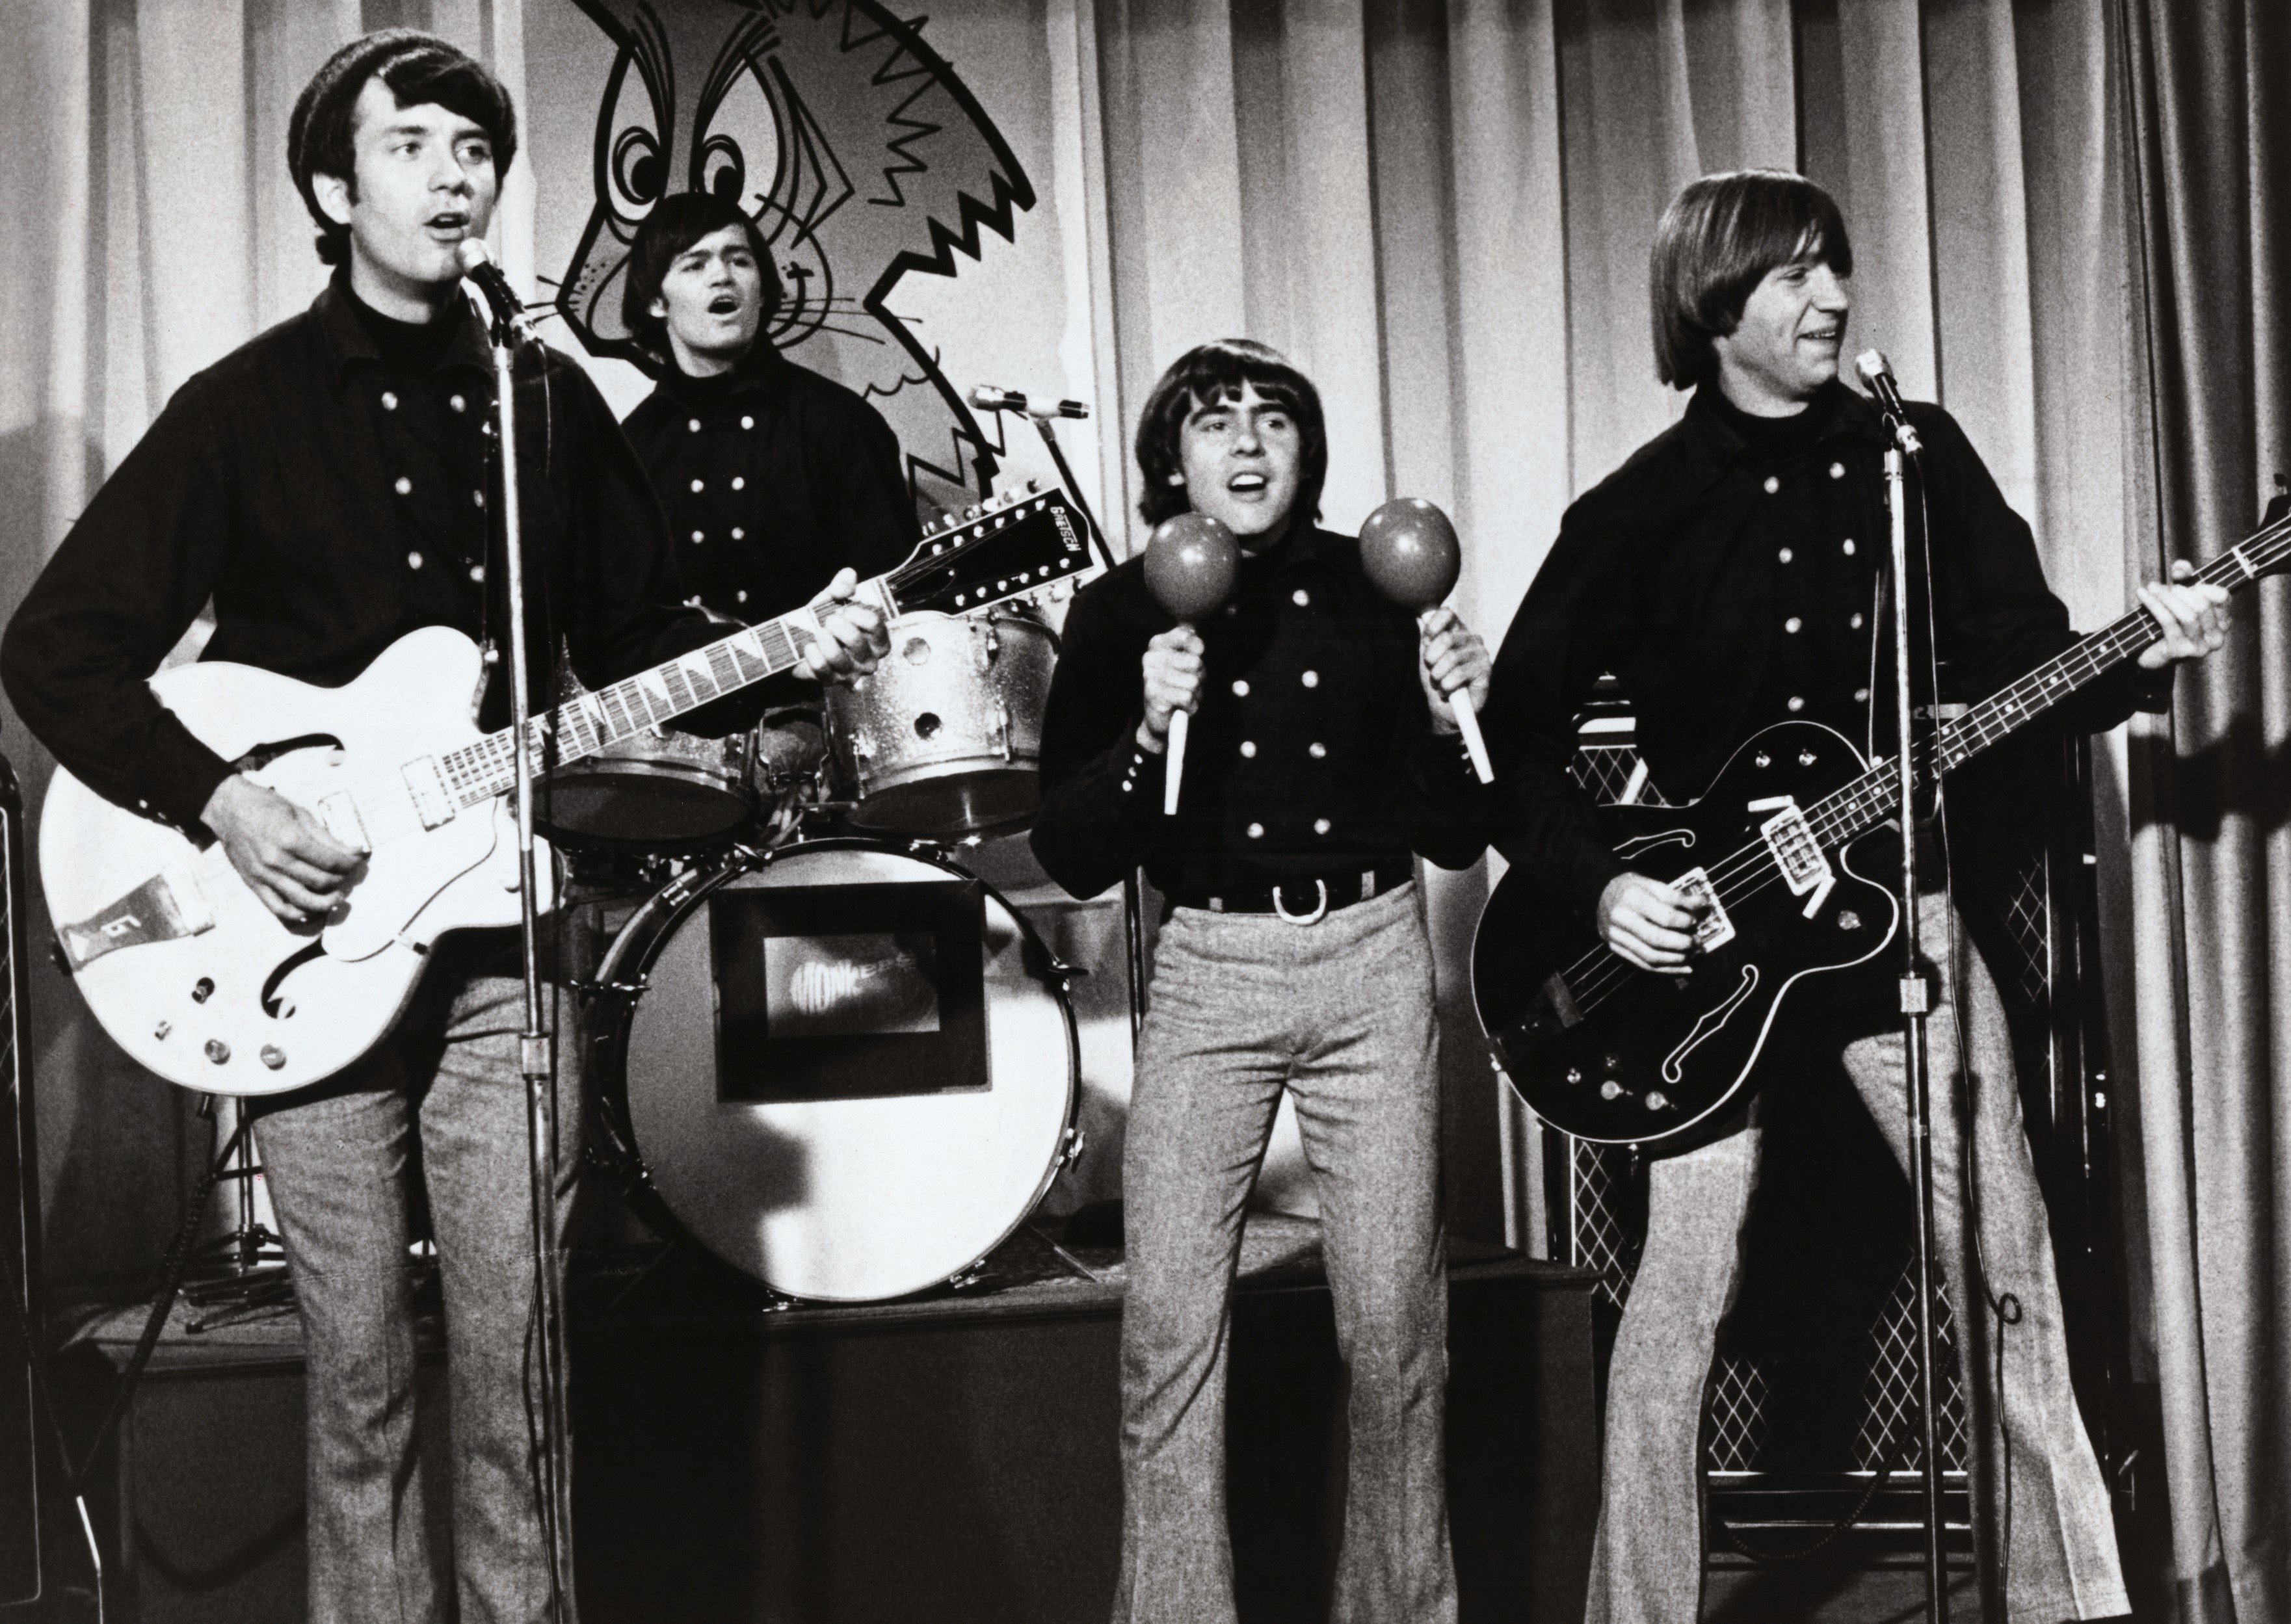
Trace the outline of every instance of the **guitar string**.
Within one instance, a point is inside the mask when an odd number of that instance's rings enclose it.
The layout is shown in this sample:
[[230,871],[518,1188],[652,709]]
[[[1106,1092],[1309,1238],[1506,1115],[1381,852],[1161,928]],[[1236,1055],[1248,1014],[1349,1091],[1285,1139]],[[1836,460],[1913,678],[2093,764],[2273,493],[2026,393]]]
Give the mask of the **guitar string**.
[[[686,660],[698,659],[706,667],[709,652],[748,637],[769,669],[727,687],[709,669],[707,678],[713,692],[663,714],[649,690],[639,689],[652,719],[617,732],[601,700],[586,714],[576,700],[557,707],[551,714],[529,719],[528,754],[536,758],[543,749],[543,730],[554,717],[561,740],[585,722],[599,742],[584,756],[776,675],[797,663],[776,664],[765,634],[778,631],[792,649],[798,648],[799,619],[809,620],[815,634],[818,624],[808,605],[727,635],[717,642],[659,663],[650,670],[597,691],[598,695],[641,683],[642,677],[676,668],[695,693],[698,691]],[[514,729],[502,727],[438,757],[441,780],[459,809],[469,809],[495,797],[515,780],[509,740]],[[996,531],[935,553],[920,553],[884,575],[895,593],[943,570]],[[419,798],[403,779],[375,772],[333,793],[348,795],[354,807],[378,809],[383,797],[405,795],[420,818]],[[216,842],[195,860],[191,873],[201,882],[237,874],[221,843]],[[1038,493],[1033,500],[1034,513],[1017,516],[1020,525],[1064,506],[1053,493]],[[467,793],[454,793],[455,774],[465,774]],[[623,712],[633,716],[639,708],[621,699]],[[373,844],[387,844],[394,836],[385,834]],[[507,781],[494,785],[496,775]]]
[[[1937,753],[1944,774],[2079,691],[2086,684],[2156,641],[2162,628],[2143,606],[2081,641],[2035,672],[2028,673],[1941,728],[1917,749],[1929,772]],[[1880,763],[1802,813],[1810,836],[1823,848],[1842,845],[1882,820],[1869,814],[1893,810],[1892,777]],[[2263,527],[2198,572],[2190,584],[2220,584],[2234,590],[2249,584],[2291,553],[2291,519]],[[1766,842],[1748,842],[1706,875],[1722,907],[1743,907],[1784,875]],[[1637,975],[1664,972],[1643,971],[1602,943],[1578,960],[1564,977],[1578,1009],[1595,1008]],[[1990,724],[2016,712],[1992,732]],[[2070,676],[2078,663],[2088,668]]]

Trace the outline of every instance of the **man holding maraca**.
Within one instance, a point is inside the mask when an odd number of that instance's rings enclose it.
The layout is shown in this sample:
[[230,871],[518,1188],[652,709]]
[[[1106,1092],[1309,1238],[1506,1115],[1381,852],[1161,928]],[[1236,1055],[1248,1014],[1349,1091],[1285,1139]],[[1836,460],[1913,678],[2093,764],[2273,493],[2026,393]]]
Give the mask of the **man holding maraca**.
[[1124,1165],[1129,1283],[1122,1352],[1124,1532],[1115,1620],[1228,1622],[1234,1617],[1224,1487],[1225,1348],[1243,1212],[1284,1088],[1293,1095],[1323,1215],[1324,1254],[1350,1372],[1350,1477],[1335,1612],[1345,1619],[1445,1621],[1456,1610],[1443,1489],[1445,1288],[1437,1199],[1438,1075],[1431,956],[1414,887],[1413,855],[1460,868],[1484,849],[1487,808],[1450,699],[1482,699],[1491,661],[1479,636],[1423,594],[1441,566],[1369,571],[1359,543],[1314,524],[1329,457],[1321,404],[1312,383],[1265,346],[1228,340],[1192,350],[1166,372],[1144,409],[1136,444],[1154,540],[1075,599],[1047,710],[1034,850],[1049,873],[1075,895],[1097,895],[1141,865],[1167,903],[1137,1068]]

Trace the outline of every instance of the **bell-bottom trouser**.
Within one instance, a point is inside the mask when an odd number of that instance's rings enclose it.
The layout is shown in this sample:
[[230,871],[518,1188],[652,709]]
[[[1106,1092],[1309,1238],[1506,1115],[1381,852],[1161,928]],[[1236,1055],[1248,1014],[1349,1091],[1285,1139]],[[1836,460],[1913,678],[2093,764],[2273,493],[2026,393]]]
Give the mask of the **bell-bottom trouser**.
[[1244,1214],[1284,1088],[1291,1094],[1322,1212],[1322,1243],[1340,1351],[1349,1374],[1347,1492],[1333,1608],[1337,1624],[1444,1624],[1457,1616],[1443,1479],[1447,1291],[1438,1207],[1438,1071],[1430,953],[1412,884],[1340,910],[1301,929],[1277,917],[1178,908],[1162,932],[1128,1128],[1124,1172],[1129,1282],[1121,1332],[1121,1452],[1125,1500],[1115,1624],[1233,1624],[1235,1616],[1225,1473],[1227,1335]]

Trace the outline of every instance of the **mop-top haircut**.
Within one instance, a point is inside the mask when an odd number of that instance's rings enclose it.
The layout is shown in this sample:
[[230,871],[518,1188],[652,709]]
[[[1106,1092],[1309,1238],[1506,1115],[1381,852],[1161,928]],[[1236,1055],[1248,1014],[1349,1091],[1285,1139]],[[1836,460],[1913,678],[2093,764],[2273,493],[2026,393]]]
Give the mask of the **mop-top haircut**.
[[1748,298],[1769,272],[1794,263],[1825,264],[1841,278],[1853,272],[1852,246],[1837,204],[1823,188],[1799,175],[1769,170],[1745,170],[1703,177],[1689,184],[1667,208],[1658,227],[1651,259],[1652,332],[1657,376],[1661,381],[1683,391],[1715,379],[1717,366],[1712,339],[1736,332]]
[[671,194],[655,204],[636,234],[628,256],[621,314],[625,329],[659,367],[673,367],[665,320],[649,312],[674,261],[702,239],[733,225],[743,228],[761,279],[761,309],[757,343],[768,342],[764,334],[784,300],[784,286],[771,253],[754,219],[728,199],[703,190]]
[[333,266],[348,258],[350,228],[327,217],[316,196],[312,176],[322,173],[344,180],[353,200],[357,197],[354,140],[357,103],[368,80],[379,76],[400,108],[434,104],[476,124],[491,140],[495,177],[506,176],[518,148],[517,117],[509,92],[485,66],[441,36],[409,28],[388,28],[371,33],[341,48],[323,65],[300,94],[289,121],[288,154],[291,175],[319,232],[316,246],[320,260]]
[[1195,410],[1239,397],[1246,387],[1288,411],[1296,420],[1301,441],[1300,482],[1290,519],[1316,520],[1328,467],[1327,436],[1322,404],[1315,386],[1275,350],[1250,340],[1227,339],[1200,345],[1173,363],[1155,386],[1141,413],[1134,449],[1144,481],[1138,512],[1151,524],[1191,509],[1187,491],[1170,477],[1181,470],[1180,441],[1184,423]]

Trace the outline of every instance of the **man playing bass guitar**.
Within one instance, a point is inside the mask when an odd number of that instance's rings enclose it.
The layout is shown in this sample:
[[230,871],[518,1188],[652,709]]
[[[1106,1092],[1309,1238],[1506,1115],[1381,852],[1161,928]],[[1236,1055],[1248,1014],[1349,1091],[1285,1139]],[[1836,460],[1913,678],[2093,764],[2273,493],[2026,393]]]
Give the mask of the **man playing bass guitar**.
[[[1676,198],[1659,226],[1651,266],[1657,374],[1692,397],[1682,419],[1573,505],[1503,644],[1483,719],[1504,797],[1498,844],[1554,910],[1577,910],[1628,965],[1691,978],[1708,905],[1699,893],[1633,872],[1602,836],[1591,797],[1570,778],[1577,716],[1603,674],[1621,680],[1652,781],[1673,804],[1699,797],[1754,732],[1781,721],[1824,723],[1875,760],[1892,752],[1883,426],[1877,410],[1838,381],[1853,257],[1836,203],[1797,175],[1747,171],[1698,180]],[[1975,1020],[1962,1054],[1956,1012],[1996,1002],[1978,952],[1952,947],[1958,923],[1940,895],[1921,911],[1921,949],[1941,975],[1931,1027],[1936,1241],[1970,1372],[1990,1372],[1998,1333],[1985,1305],[2015,1298],[2022,1316],[2004,1338],[2001,1363],[2009,1484],[1983,1484],[1993,1503],[2010,1494],[2012,1545],[2001,1578],[2010,1618],[2031,1623],[2126,1612],[2107,1493],[2070,1389],[2057,1284],[2006,1045]],[[1691,1624],[1699,1612],[1702,1563],[1697,1460],[1702,1401],[1718,1328],[1735,1292],[1740,1228],[1758,1174],[1762,1132],[1756,1100],[1748,1115],[1713,1113],[1694,1147],[1652,1164],[1647,1242],[1614,1352],[1588,1620]],[[1957,424],[1935,406],[1915,405],[1933,589],[1912,595],[1913,623],[1932,625],[1941,703],[1980,700],[2071,644],[2066,611],[2046,587],[2030,528],[2010,508]],[[1908,1165],[1901,1025],[1893,1007],[1889,951],[1781,1004],[1781,1021],[1814,1020],[1899,1161]],[[2171,666],[2221,645],[2223,592],[2182,581],[2141,591],[2162,637],[2062,703],[2046,725],[2095,731],[2169,700]],[[1944,832],[1969,914],[2000,885],[2001,833],[2029,814],[2039,759],[2001,748],[1949,782]],[[1965,1234],[1966,1167],[1977,1178],[1978,1244]]]

